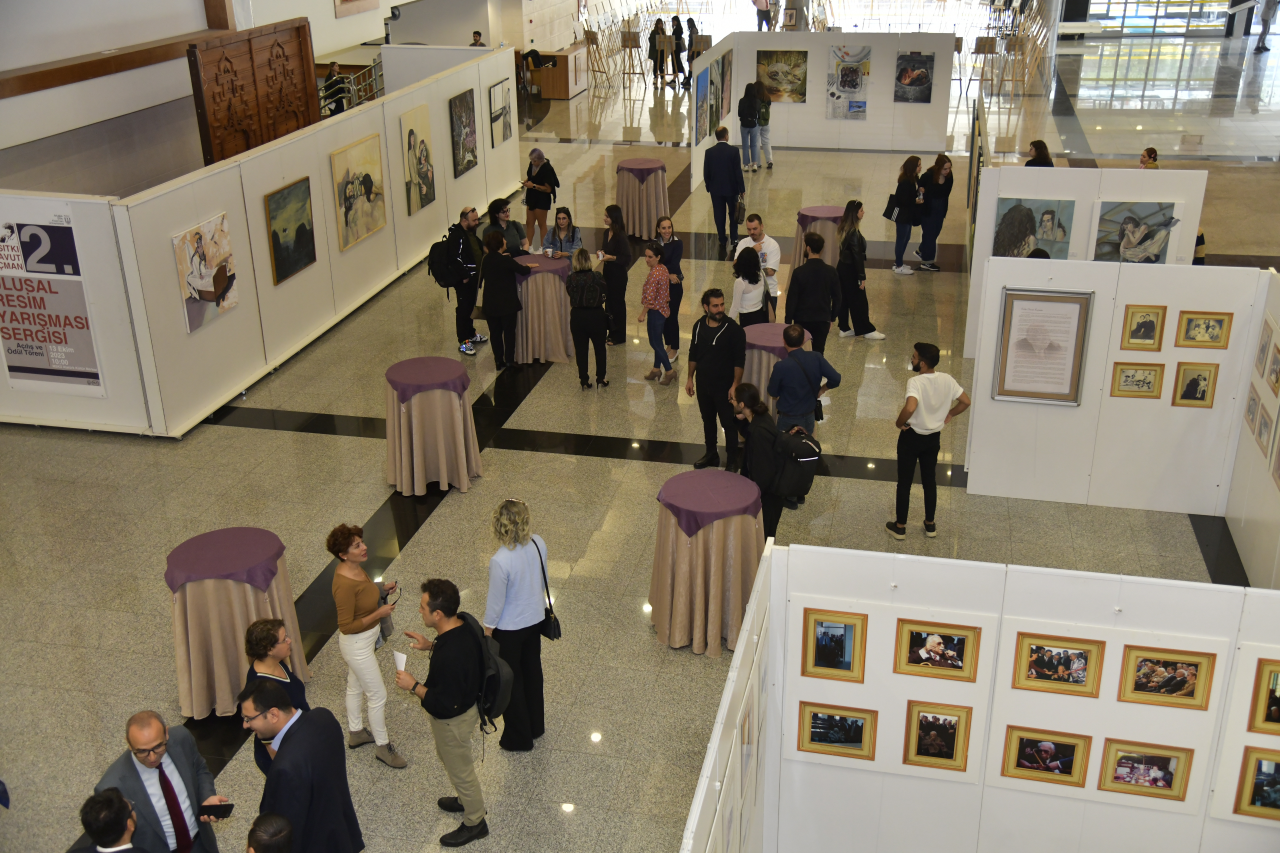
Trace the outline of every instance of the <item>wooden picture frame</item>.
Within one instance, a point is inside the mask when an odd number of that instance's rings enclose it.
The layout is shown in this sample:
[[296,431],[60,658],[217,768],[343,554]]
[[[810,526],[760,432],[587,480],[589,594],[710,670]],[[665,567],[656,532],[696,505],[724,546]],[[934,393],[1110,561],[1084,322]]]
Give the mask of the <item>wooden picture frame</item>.
[[1261,406],[1261,396],[1251,381],[1248,392],[1244,420],[1251,433],[1256,432],[1257,416]]
[[[316,262],[314,213],[310,193],[310,176],[305,176],[264,195],[264,205],[267,229],[271,245],[268,255],[271,265],[273,286],[278,286]],[[282,206],[296,204],[305,191],[305,214],[297,216],[298,222],[293,225],[294,236],[287,247],[276,236],[277,221],[283,212]],[[308,230],[299,235],[299,228],[304,224]],[[301,185],[305,185],[305,189],[295,189]],[[273,203],[276,209],[273,215]]]
[[1000,400],[1048,403],[1076,406],[1080,405],[1081,379],[1090,322],[1093,292],[1075,292],[1003,288],[999,340],[992,397]]
[[[1105,641],[1018,632],[1012,688],[1094,698],[1098,697],[1106,647]],[[1075,662],[1083,652],[1084,676],[1079,675]],[[1068,667],[1064,678],[1056,671],[1059,666]],[[1063,656],[1061,661],[1054,663],[1055,653]]]
[[1248,731],[1280,736],[1280,660],[1270,659],[1259,659],[1255,675],[1254,687],[1252,695],[1250,718]]
[[1264,376],[1264,380],[1271,391],[1274,395],[1280,394],[1280,344],[1272,344],[1270,359]]
[[1271,344],[1274,334],[1274,326],[1269,316],[1264,321],[1260,335],[1259,344],[1255,356],[1254,369],[1260,377],[1265,378],[1265,373],[1268,355],[1271,348]]
[[[903,764],[962,772],[966,771],[972,719],[972,708],[910,700],[907,706],[903,753]],[[935,726],[922,735],[921,729],[927,725]],[[923,718],[930,718],[929,724]]]
[[[893,671],[898,674],[972,682],[976,680],[982,628],[899,618],[897,624]],[[929,648],[929,639],[937,636],[943,647],[936,651]]]
[[1274,483],[1280,488],[1280,454],[1276,454],[1272,459],[1271,466],[1271,477]]
[[[875,760],[877,711],[800,701],[797,750],[801,751],[854,759]],[[855,728],[860,730],[860,741],[841,742],[829,738],[838,737],[830,732],[837,723],[844,731],[843,737],[850,737],[848,732]],[[814,740],[814,727],[819,724],[823,726],[818,740]]]
[[[1208,709],[1216,658],[1216,653],[1198,652],[1127,645],[1123,649],[1122,665],[1118,701],[1175,707],[1204,711]],[[1186,688],[1191,683],[1194,690],[1188,696],[1173,695]],[[1178,670],[1186,670],[1188,677],[1184,678],[1177,675]],[[1170,683],[1162,691],[1156,684],[1164,684],[1167,679]],[[1194,667],[1194,678],[1190,677],[1190,667]],[[1160,679],[1158,683],[1152,684],[1156,678]],[[1166,672],[1171,666],[1174,672]]]
[[1161,351],[1167,310],[1167,306],[1135,305],[1126,305],[1122,332],[1120,349],[1156,352]]
[[1274,433],[1274,419],[1265,408],[1260,406],[1257,415],[1257,425],[1255,433],[1255,438],[1264,455],[1264,459],[1270,459],[1271,445]]
[[[802,669],[803,676],[863,683],[864,676],[867,615],[805,607],[803,623],[804,627]],[[827,640],[819,643],[819,630]]]
[[1142,399],[1160,399],[1162,392],[1164,369],[1164,364],[1116,362],[1113,366],[1113,373],[1110,396],[1115,397]]
[[1185,801],[1189,776],[1194,753],[1193,749],[1106,738],[1104,745],[1104,753],[1099,774],[1098,789],[1114,793],[1152,797],[1166,800]]
[[1005,777],[1077,787],[1085,787],[1092,736],[1075,734],[1007,725],[1001,773]]
[[[1247,745],[1244,751],[1233,811],[1237,815],[1280,821],[1280,807],[1260,805],[1259,801],[1262,790],[1274,791],[1280,784],[1280,750]],[[1266,772],[1269,780],[1274,784],[1269,785],[1261,778],[1264,762],[1272,765],[1271,770]],[[1279,803],[1280,798],[1273,798]]]
[[[1179,362],[1176,368],[1172,402],[1172,406],[1211,409],[1213,405],[1219,368],[1219,364]],[[1198,380],[1203,384],[1198,390],[1191,385]]]
[[1175,347],[1217,349],[1228,349],[1233,313],[1182,311],[1179,315],[1177,334],[1175,340]]

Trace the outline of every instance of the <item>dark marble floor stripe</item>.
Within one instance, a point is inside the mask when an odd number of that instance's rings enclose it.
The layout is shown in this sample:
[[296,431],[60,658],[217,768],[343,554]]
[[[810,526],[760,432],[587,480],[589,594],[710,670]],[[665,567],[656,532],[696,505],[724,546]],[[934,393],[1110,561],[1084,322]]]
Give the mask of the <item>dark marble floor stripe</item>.
[[1280,268],[1280,256],[1215,254],[1206,253],[1205,259],[1208,266],[1253,267],[1261,269]]
[[1246,587],[1251,586],[1225,518],[1216,516],[1199,515],[1191,514],[1189,518],[1209,574],[1213,583]]

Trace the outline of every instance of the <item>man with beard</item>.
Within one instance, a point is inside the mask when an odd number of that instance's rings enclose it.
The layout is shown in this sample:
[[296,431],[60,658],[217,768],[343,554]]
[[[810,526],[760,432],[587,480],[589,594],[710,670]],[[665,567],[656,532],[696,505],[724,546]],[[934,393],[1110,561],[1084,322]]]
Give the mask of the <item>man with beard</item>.
[[473,345],[487,341],[486,336],[477,332],[471,317],[478,298],[478,284],[477,267],[483,254],[483,249],[476,235],[480,219],[475,208],[468,206],[463,209],[458,222],[451,226],[447,235],[450,263],[454,277],[452,284],[457,292],[457,305],[455,311],[455,327],[461,353],[474,356],[476,352]]
[[706,454],[694,463],[695,469],[720,466],[716,420],[718,416],[725,433],[727,452],[726,470],[736,473],[739,467],[737,430],[733,405],[733,394],[742,378],[745,361],[745,334],[740,326],[726,315],[723,290],[711,288],[703,292],[701,300],[704,314],[693,326],[688,357],[688,376],[685,389],[690,398],[696,395],[704,429]]

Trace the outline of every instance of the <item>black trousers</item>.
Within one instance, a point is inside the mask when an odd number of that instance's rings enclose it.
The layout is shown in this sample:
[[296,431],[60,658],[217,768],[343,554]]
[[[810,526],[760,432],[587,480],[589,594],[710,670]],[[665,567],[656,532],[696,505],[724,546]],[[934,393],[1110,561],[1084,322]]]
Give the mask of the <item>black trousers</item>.
[[896,523],[906,524],[910,505],[910,492],[917,462],[919,464],[924,496],[926,521],[934,521],[937,502],[936,467],[940,446],[940,432],[927,435],[920,435],[910,428],[900,431],[897,444],[897,462]]
[[621,268],[621,263],[606,263],[603,275],[606,282],[605,309],[609,319],[609,340],[616,344],[625,343],[627,317],[625,299],[627,283],[627,272]]
[[[734,216],[737,199],[737,195],[721,195],[711,194],[711,199],[713,210],[713,215],[719,240],[723,243],[727,239],[731,240],[735,247],[738,240],[738,225]],[[729,224],[730,236],[726,238],[726,218]]]
[[717,416],[724,431],[729,460],[736,459],[738,454],[738,434],[735,415],[728,397],[730,382],[719,382],[703,383],[700,378],[696,382],[696,397],[703,423],[705,445],[708,453],[716,452],[718,443],[717,434]]
[[678,314],[683,297],[683,284],[672,281],[669,285],[669,299],[670,311],[664,325],[663,335],[666,346],[674,350],[678,351],[680,347]]
[[471,316],[478,300],[478,290],[477,285],[473,282],[460,285],[455,289],[457,304],[455,310],[455,320],[456,332],[459,344],[469,341],[477,334]]
[[768,306],[764,305],[758,310],[747,312],[741,312],[738,317],[738,324],[743,328],[758,324],[768,324]]
[[869,307],[865,290],[860,287],[852,264],[840,263],[837,268],[841,289],[841,305],[838,317],[838,324],[841,331],[853,330],[859,336],[874,332],[876,328],[869,319]]
[[763,30],[768,31],[771,27],[771,14],[770,10],[762,10],[757,8],[757,32]]
[[783,508],[783,497],[766,492],[762,487],[761,496],[764,527],[766,537],[775,537]]
[[575,355],[581,384],[586,384],[590,381],[588,371],[588,343],[595,348],[596,382],[605,380],[607,363],[606,342],[608,330],[608,318],[603,308],[572,308],[570,314],[570,328],[575,350]]
[[824,353],[826,341],[830,330],[830,323],[826,321],[819,322],[804,322],[799,324],[812,335],[812,351],[819,353]]
[[544,678],[540,656],[541,622],[528,627],[511,631],[494,629],[493,637],[498,643],[500,656],[511,668],[514,675],[510,702],[503,714],[504,730],[499,742],[500,746],[509,750],[532,750],[534,739],[545,734]]
[[518,313],[495,315],[486,315],[490,336],[490,344],[496,366],[500,368],[515,363],[516,330]]

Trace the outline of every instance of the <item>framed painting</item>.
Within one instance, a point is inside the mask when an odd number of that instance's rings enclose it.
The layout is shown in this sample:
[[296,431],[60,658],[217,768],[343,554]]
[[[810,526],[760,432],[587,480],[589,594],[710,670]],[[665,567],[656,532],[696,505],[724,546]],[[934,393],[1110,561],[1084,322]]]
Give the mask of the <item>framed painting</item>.
[[972,682],[976,679],[981,633],[981,628],[977,627],[898,619],[894,666],[894,673]]
[[802,671],[803,676],[849,681],[861,683],[864,679],[864,673],[867,615],[805,608]]
[[1266,459],[1270,458],[1274,422],[1272,417],[1266,409],[1259,407],[1255,437]]
[[1179,362],[1177,366],[1172,404],[1179,407],[1212,408],[1215,394],[1219,365],[1208,363],[1191,363]]
[[474,90],[470,89],[449,99],[451,141],[454,175],[457,179],[478,165],[477,135],[475,117]]
[[1161,351],[1167,306],[1126,305],[1125,312],[1124,327],[1120,349],[1157,352]]
[[183,299],[186,326],[189,334],[238,306],[238,289],[236,285],[236,266],[226,214],[221,213],[172,238],[172,242],[178,274],[178,286]]
[[1249,731],[1280,736],[1280,660],[1260,659],[1256,670],[1251,708]]
[[817,753],[855,759],[874,760],[878,711],[838,706],[832,706],[800,701],[798,751]]
[[1126,645],[1123,652],[1122,670],[1118,701],[1178,707],[1197,710],[1207,710],[1217,654],[1143,647]]
[[1274,332],[1274,328],[1269,318],[1264,320],[1258,347],[1255,356],[1254,368],[1258,375],[1265,378],[1266,364]]
[[1020,727],[1007,725],[1001,775],[1007,777],[1084,788],[1092,739],[1091,736]]
[[405,153],[405,181],[408,212],[410,217],[436,200],[434,169],[430,148],[431,131],[429,107],[424,104],[406,112],[400,118],[403,149]]
[[1100,678],[1104,660],[1106,643],[1102,641],[1018,632],[1012,688],[1097,698],[1100,690]]
[[[807,103],[807,50],[767,50],[756,52],[756,64],[757,80],[764,85],[772,103]],[[725,81],[728,85],[728,76],[726,71]]]
[[1274,394],[1280,394],[1280,344],[1273,344],[1269,363],[1264,378],[1267,385]]
[[332,176],[337,210],[337,227],[340,251],[345,251],[386,225],[386,216],[381,155],[382,151],[380,135],[374,134],[331,153]]
[[972,711],[971,707],[946,705],[917,701],[908,701],[903,760],[904,764],[965,772],[966,770]]
[[1245,415],[1245,422],[1251,432],[1256,432],[1257,416],[1261,406],[1261,398],[1259,393],[1254,386],[1250,383],[1246,404]]
[[1272,820],[1280,820],[1280,750],[1251,746],[1247,746],[1244,751],[1234,808],[1235,814]]
[[1079,405],[1082,372],[1093,294],[1089,293],[1003,288],[1002,294],[1001,319],[993,399]]
[[1129,263],[1167,263],[1172,233],[1180,222],[1174,215],[1175,202],[1101,201],[1097,227],[1093,261]]
[[1050,259],[1068,260],[1072,228],[1075,216],[1075,201],[1006,197],[997,200],[996,223],[992,246],[992,257],[1028,257],[1033,250],[1041,249],[1048,253]]
[[1118,363],[1113,364],[1113,373],[1111,396],[1145,399],[1157,399],[1161,398],[1164,365],[1149,363]]
[[1178,347],[1224,349],[1228,347],[1233,317],[1233,313],[1211,313],[1182,311],[1179,316],[1177,337],[1174,345]]
[[274,285],[278,285],[312,264],[316,261],[315,237],[310,194],[309,178],[303,178],[291,184],[266,195],[265,200],[268,227],[271,237],[271,260]]
[[1104,752],[1098,784],[1098,790],[1178,801],[1185,800],[1194,750],[1146,743],[1124,741],[1108,738],[1104,742]]

